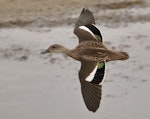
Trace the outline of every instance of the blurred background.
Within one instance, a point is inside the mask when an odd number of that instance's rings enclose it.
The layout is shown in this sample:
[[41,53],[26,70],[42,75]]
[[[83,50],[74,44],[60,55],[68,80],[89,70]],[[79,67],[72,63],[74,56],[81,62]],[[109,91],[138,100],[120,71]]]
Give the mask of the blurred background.
[[[4,27],[21,26],[30,26],[41,27],[46,26],[46,27],[59,25],[66,24],[74,24],[75,20],[79,14],[83,7],[88,8],[92,10],[98,23],[100,24],[104,24],[111,25],[116,23],[118,24],[124,22],[143,22],[148,21],[150,20],[149,15],[149,10],[146,10],[146,9],[150,4],[149,0],[93,0],[95,1],[87,0],[71,0],[73,1],[67,0],[16,0],[0,0],[0,27]],[[144,9],[145,7],[145,12],[144,13]]]
[[[0,119],[78,119],[143,119],[150,119],[150,95],[149,93],[150,87],[149,75],[150,69],[150,1],[148,0],[0,0]],[[74,24],[83,8],[89,8],[93,13],[95,17],[97,26],[100,30],[102,34],[104,43],[109,49],[124,51],[128,53],[130,57],[127,61],[114,61],[106,64],[106,72],[102,88],[102,98],[99,110],[95,113],[89,112],[86,107],[83,101],[78,76],[78,72],[80,68],[80,62],[79,62],[67,57],[63,54],[53,54],[41,55],[40,52],[46,49],[52,44],[57,43],[71,49],[75,47],[78,43],[78,39],[73,33]]]

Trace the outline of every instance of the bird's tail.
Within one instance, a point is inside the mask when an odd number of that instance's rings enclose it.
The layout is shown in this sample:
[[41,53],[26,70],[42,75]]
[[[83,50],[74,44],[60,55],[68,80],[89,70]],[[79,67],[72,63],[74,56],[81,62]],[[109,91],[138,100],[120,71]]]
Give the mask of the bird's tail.
[[126,60],[130,57],[129,56],[126,52],[112,51],[108,50],[109,57],[108,57],[107,61],[118,60]]
[[93,84],[86,81],[82,83],[81,84],[81,89],[83,97],[85,104],[89,111],[96,112],[99,107],[101,98],[101,94],[102,86],[100,85]]

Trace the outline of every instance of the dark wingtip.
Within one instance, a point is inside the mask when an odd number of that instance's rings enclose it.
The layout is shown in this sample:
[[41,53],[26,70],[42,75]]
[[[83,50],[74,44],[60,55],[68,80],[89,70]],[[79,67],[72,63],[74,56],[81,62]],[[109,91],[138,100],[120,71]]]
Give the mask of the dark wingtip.
[[102,87],[103,86],[94,84],[87,82],[83,82],[85,83],[81,83],[81,90],[85,104],[88,110],[94,113],[98,110],[100,104],[102,92]]
[[85,7],[84,9],[83,7],[82,12],[85,11]]
[[88,12],[93,13],[87,8],[83,8],[80,15],[84,13],[84,12]]

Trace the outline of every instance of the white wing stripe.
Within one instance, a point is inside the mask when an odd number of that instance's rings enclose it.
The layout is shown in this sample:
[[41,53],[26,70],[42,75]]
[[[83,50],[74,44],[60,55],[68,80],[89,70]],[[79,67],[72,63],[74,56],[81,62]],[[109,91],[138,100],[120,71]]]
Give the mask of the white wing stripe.
[[96,38],[92,31],[87,27],[85,26],[80,26],[79,28],[86,31],[91,34],[94,38]]
[[91,82],[93,79],[97,70],[98,65],[96,65],[96,67],[94,69],[85,80],[89,82]]

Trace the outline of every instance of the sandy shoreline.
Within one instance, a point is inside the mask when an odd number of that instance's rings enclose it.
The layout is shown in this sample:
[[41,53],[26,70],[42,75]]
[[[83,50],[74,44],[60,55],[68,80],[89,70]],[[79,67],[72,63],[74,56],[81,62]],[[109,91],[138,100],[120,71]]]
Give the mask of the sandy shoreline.
[[[74,1],[66,0],[42,0],[44,1],[38,0],[4,0],[6,1],[0,0],[0,26],[1,28],[8,27],[18,27],[16,26],[23,27],[29,26],[32,27],[47,27],[68,24],[74,25],[74,22],[81,11],[84,7],[88,8],[92,10],[94,14],[98,24],[103,24],[109,26],[114,26],[118,24],[124,24],[130,22],[145,22],[150,21],[150,17],[149,12],[143,15],[143,9],[148,9],[147,11],[149,11],[149,5],[144,1],[142,0],[130,0],[126,1],[124,0],[109,0],[109,2],[105,2],[104,0],[101,0],[101,2],[98,0],[90,1],[92,0],[72,0]],[[137,8],[134,11],[133,8]]]

